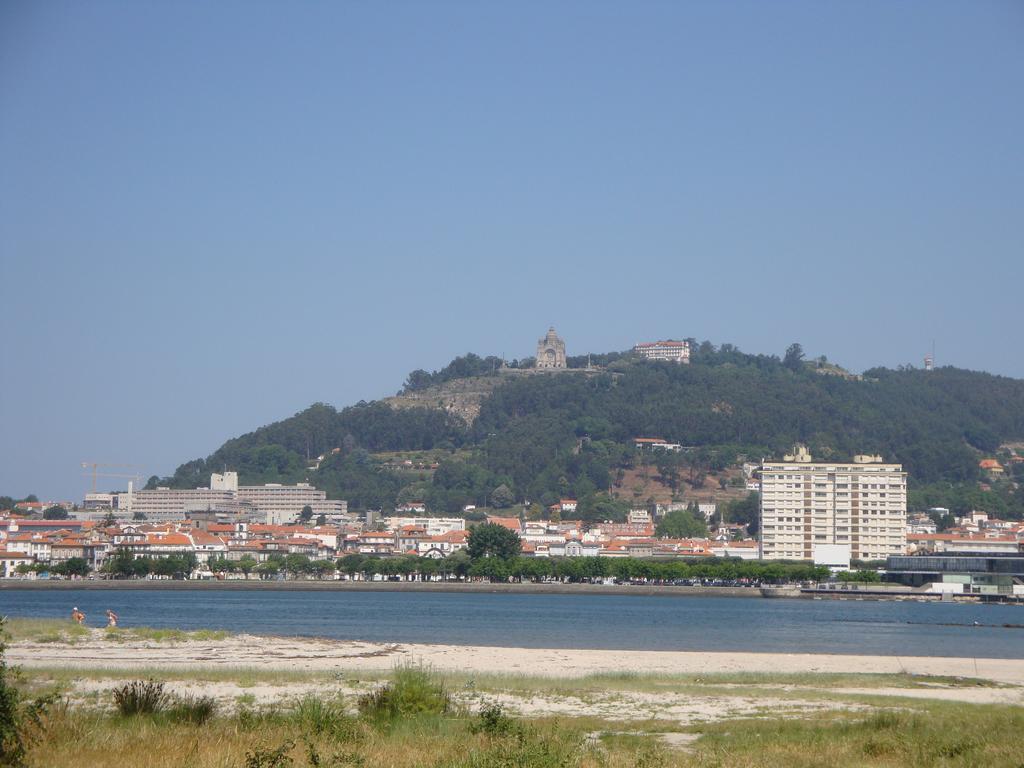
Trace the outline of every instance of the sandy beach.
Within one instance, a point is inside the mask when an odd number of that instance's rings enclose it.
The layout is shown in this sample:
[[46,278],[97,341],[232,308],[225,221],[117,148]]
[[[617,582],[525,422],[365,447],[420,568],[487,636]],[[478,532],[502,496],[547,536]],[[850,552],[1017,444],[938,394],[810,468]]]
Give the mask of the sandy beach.
[[1024,686],[1024,660],[1005,659],[724,652],[701,652],[541,649],[421,644],[394,644],[241,634],[214,641],[188,640],[179,642],[106,639],[101,630],[93,630],[87,638],[71,643],[16,642],[7,649],[10,662],[27,667],[57,666],[118,669],[187,667],[192,668],[257,667],[262,669],[319,671],[335,673],[388,670],[401,661],[420,661],[440,671],[509,674],[548,677],[578,677],[596,673],[625,672],[660,674],[771,673],[896,673],[977,678],[999,683]]

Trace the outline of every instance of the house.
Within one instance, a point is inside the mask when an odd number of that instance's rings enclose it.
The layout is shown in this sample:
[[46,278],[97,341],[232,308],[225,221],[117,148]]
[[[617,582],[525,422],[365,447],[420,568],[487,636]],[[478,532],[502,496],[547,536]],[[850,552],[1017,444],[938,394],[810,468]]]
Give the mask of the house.
[[627,521],[630,524],[648,526],[652,521],[651,515],[649,511],[645,509],[631,509],[628,514]]
[[422,501],[410,501],[400,504],[395,507],[395,511],[398,513],[407,513],[422,514],[426,512],[426,504]]
[[654,533],[654,525],[648,522],[644,524],[622,523],[602,523],[596,526],[592,526],[590,533],[595,537],[600,537],[622,539],[641,539],[653,537]]
[[979,462],[979,468],[983,471],[987,472],[991,475],[998,476],[1004,474],[1004,469],[998,461],[994,459],[984,459]]
[[627,543],[625,547],[628,556],[635,558],[645,558],[652,557],[654,553],[654,544],[653,540],[635,540]]
[[596,542],[584,542],[577,538],[568,538],[559,543],[552,543],[548,544],[548,556],[555,557],[591,557],[598,556],[601,552],[601,546]]
[[361,554],[380,555],[391,555],[395,550],[395,539],[394,534],[387,532],[365,532],[359,536],[358,543],[358,551]]
[[25,554],[40,562],[49,562],[51,558],[51,540],[39,534],[23,533],[8,536],[6,543],[8,552],[13,552]]
[[933,534],[938,532],[936,523],[928,515],[920,514],[909,516],[907,522],[907,534]]
[[656,438],[638,437],[633,439],[634,446],[639,450],[664,451],[679,452],[683,449],[681,444],[671,443],[660,437]]
[[220,537],[195,528],[189,535],[191,539],[195,553],[199,562],[207,562],[212,558],[222,557],[226,555],[227,551],[227,543]]
[[464,530],[460,531],[452,531],[435,536],[424,538],[417,542],[417,553],[422,557],[429,557],[435,559],[446,557],[454,552],[465,548],[467,544],[468,532]]
[[0,550],[0,577],[5,578],[10,578],[16,576],[16,569],[20,564],[32,565],[36,560],[30,555],[20,552],[16,552]]
[[418,546],[419,542],[428,538],[427,532],[425,528],[420,526],[411,525],[405,526],[395,533],[396,551],[401,553],[414,552],[418,552]]

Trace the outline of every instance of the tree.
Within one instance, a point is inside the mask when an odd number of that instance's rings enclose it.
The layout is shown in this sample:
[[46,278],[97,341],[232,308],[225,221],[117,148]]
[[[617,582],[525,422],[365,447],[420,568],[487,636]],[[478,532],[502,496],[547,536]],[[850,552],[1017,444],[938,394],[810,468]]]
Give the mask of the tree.
[[108,511],[103,520],[103,527],[112,527],[116,525],[116,518],[112,510]]
[[284,570],[288,573],[297,578],[300,574],[309,573],[311,570],[311,562],[308,556],[301,554],[288,554],[284,559]]
[[145,514],[140,510],[134,512],[132,516],[132,521],[144,521],[147,519]]
[[84,558],[76,557],[68,559],[62,566],[62,574],[69,576],[73,576],[86,577],[90,572],[90,568],[88,563]]
[[302,523],[308,523],[312,520],[314,513],[313,508],[309,505],[305,505],[302,509],[299,515],[299,518]]
[[803,366],[804,353],[801,344],[797,343],[793,343],[787,349],[783,361],[783,365],[788,368],[795,371],[800,370]]
[[707,527],[703,520],[698,519],[690,510],[675,510],[666,514],[656,527],[655,532],[659,538],[683,538],[706,537],[708,533]]
[[760,494],[752,490],[745,499],[730,502],[724,507],[722,515],[723,522],[745,525],[750,535],[755,535],[759,529],[760,507]]
[[316,517],[316,526],[324,526],[327,522],[327,518],[325,514],[322,513]]
[[450,554],[441,561],[440,566],[442,576],[447,579],[448,575],[453,575],[458,579],[464,579],[468,572],[472,561],[469,555],[465,549],[460,549]]
[[512,492],[506,484],[501,484],[496,487],[491,494],[490,500],[493,507],[501,509],[510,507],[515,502],[515,498]]
[[329,575],[333,575],[337,569],[335,563],[329,560],[316,560],[309,563],[308,567],[310,572],[312,572],[317,578],[321,579]]
[[482,523],[471,528],[467,541],[467,550],[470,558],[474,560],[491,557],[502,559],[509,559],[518,556],[521,550],[521,541],[517,533],[501,525],[490,523]]
[[47,508],[43,513],[43,520],[65,520],[69,518],[69,512],[62,506],[57,505]]
[[241,570],[246,577],[257,567],[257,561],[250,555],[244,555],[238,560],[237,565],[238,569]]
[[256,568],[257,572],[264,578],[273,578],[281,571],[281,564],[279,560],[268,559],[267,561],[259,564]]
[[126,549],[119,549],[114,555],[106,559],[102,567],[102,571],[115,577],[126,578],[130,578],[136,574],[135,563],[135,559],[131,552]]
[[357,573],[361,573],[363,565],[367,556],[357,553],[351,553],[342,557],[337,560],[337,568],[344,573],[352,577]]

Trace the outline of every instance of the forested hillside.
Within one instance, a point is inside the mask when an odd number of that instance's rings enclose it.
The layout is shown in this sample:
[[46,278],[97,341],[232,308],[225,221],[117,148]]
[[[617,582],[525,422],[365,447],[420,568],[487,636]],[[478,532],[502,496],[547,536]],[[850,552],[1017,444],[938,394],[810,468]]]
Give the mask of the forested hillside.
[[[319,403],[293,417],[230,440],[209,457],[182,464],[173,477],[149,481],[185,488],[207,484],[210,472],[236,468],[245,483],[309,481],[350,502],[353,508],[388,507],[400,499],[423,498],[437,512],[458,511],[465,503],[505,505],[521,501],[547,503],[566,494],[579,498],[584,516],[619,516],[626,505],[608,496],[625,469],[641,460],[630,441],[636,436],[655,436],[687,446],[687,451],[651,458],[652,468],[685,500],[687,482],[724,468],[738,457],[778,456],[797,442],[806,443],[817,457],[847,459],[857,453],[877,453],[905,465],[920,503],[986,506],[994,513],[1017,517],[1024,514],[1024,493],[1011,479],[979,488],[978,457],[995,454],[1003,442],[1024,439],[1024,381],[952,368],[931,371],[874,369],[859,378],[820,374],[820,367],[800,361],[799,350],[783,359],[704,344],[696,346],[690,366],[637,361],[624,352],[592,357],[593,364],[607,366],[600,372],[507,376],[484,401],[473,425],[434,407],[394,409],[380,402],[362,403],[341,410]],[[406,391],[466,376],[493,375],[499,359],[466,356],[433,373],[413,372],[405,384]],[[382,453],[430,451],[430,462],[396,463]]]

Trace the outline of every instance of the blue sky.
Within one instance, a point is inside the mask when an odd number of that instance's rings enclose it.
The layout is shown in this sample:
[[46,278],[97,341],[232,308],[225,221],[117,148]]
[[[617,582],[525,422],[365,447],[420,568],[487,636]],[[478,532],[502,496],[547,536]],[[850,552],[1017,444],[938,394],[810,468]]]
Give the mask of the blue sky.
[[0,494],[81,498],[80,460],[138,464],[144,474],[169,474],[180,462],[210,453],[224,440],[323,400],[340,406],[393,393],[412,368],[435,369],[465,351],[525,357],[552,323],[572,354],[623,349],[639,340],[689,336],[780,355],[791,341],[855,369],[919,361],[935,340],[939,362],[1024,377],[1020,295],[1024,270],[1024,5],[1018,2],[555,2],[492,3],[36,2],[6,0],[0,4],[0,272],[5,302],[0,332]]

